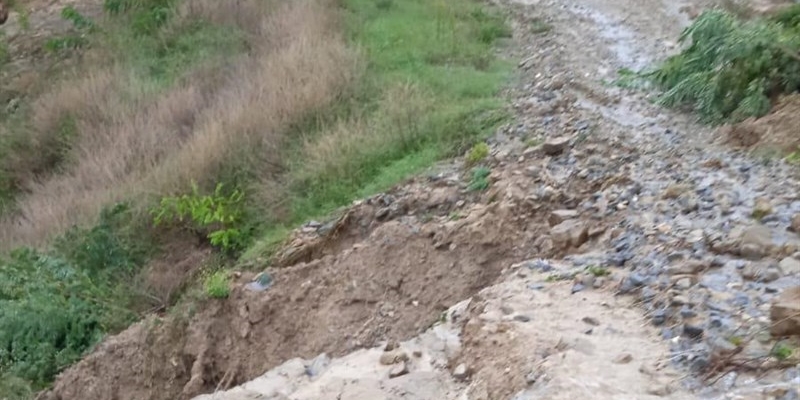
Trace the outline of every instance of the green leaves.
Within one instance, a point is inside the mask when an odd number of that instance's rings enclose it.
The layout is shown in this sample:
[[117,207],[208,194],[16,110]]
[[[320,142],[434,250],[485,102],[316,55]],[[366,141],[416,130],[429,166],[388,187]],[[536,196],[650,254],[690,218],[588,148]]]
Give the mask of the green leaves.
[[192,193],[174,197],[166,197],[162,199],[159,206],[151,210],[155,226],[171,221],[185,222],[186,217],[190,219],[192,224],[191,229],[204,233],[211,244],[226,251],[239,250],[243,245],[244,236],[239,228],[244,222],[244,193],[237,189],[226,195],[223,184],[218,184],[212,195],[200,195],[197,184],[192,182]]
[[658,101],[665,106],[690,106],[707,122],[720,123],[730,120],[737,121],[766,114],[771,106],[771,100],[776,94],[796,92],[800,86],[800,30],[795,26],[780,21],[793,21],[800,13],[800,8],[794,7],[794,13],[784,14],[775,19],[743,21],[723,11],[715,10],[705,12],[681,34],[680,41],[687,46],[680,54],[670,57],[656,70],[644,75],[665,91]]
[[74,230],[59,240],[54,252],[42,252],[27,248],[16,249],[6,259],[0,259],[0,377],[0,386],[13,384],[13,390],[17,393],[29,392],[28,382],[36,388],[44,386],[61,370],[77,360],[106,333],[123,327],[135,319],[136,313],[126,307],[132,305],[129,288],[131,272],[144,263],[144,255],[129,245],[117,227],[128,208],[124,205],[119,205],[102,213],[98,226],[88,230]]

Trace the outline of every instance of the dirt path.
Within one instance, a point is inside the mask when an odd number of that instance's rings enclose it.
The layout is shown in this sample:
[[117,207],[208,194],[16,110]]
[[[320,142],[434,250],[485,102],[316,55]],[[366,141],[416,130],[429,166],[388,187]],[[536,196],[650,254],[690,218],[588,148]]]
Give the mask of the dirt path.
[[[675,51],[675,40],[688,19],[679,11],[684,4],[702,8],[700,2],[568,0],[502,0],[516,27],[508,55],[520,61],[518,81],[509,91],[518,118],[492,138],[492,187],[480,196],[464,190],[468,174],[456,161],[389,193],[359,202],[337,225],[310,224],[297,232],[295,245],[286,252],[289,267],[273,273],[275,285],[262,293],[247,290],[248,275],[226,303],[207,303],[189,319],[150,319],[103,343],[96,352],[61,375],[47,399],[383,399],[688,399],[692,398],[797,399],[800,369],[796,366],[756,376],[723,369],[712,385],[697,378],[720,364],[718,355],[736,350],[754,360],[768,359],[773,340],[768,337],[770,303],[785,289],[800,282],[800,237],[786,229],[800,209],[795,171],[778,162],[756,160],[714,144],[715,133],[686,116],[653,106],[644,96],[609,85],[620,68],[639,69]],[[751,217],[755,207],[767,214],[759,222]],[[440,319],[442,310],[468,298]]]

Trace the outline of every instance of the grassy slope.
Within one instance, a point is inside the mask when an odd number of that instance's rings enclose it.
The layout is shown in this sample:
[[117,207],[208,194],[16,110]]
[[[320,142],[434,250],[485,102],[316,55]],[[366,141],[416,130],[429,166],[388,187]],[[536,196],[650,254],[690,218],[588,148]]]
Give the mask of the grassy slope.
[[353,200],[385,189],[442,158],[456,154],[489,132],[505,115],[497,93],[508,76],[510,65],[494,56],[493,49],[497,40],[511,35],[503,19],[480,3],[472,0],[409,1],[344,0],[347,31],[351,42],[362,50],[366,68],[357,87],[346,101],[318,114],[301,126],[296,160],[289,172],[289,194],[292,200],[290,216],[271,229],[244,256],[245,260],[267,255],[289,226],[323,215]]
[[[144,4],[169,11],[169,22],[154,26],[136,12],[116,15],[87,36],[92,49],[83,68],[59,84],[42,87],[15,114],[1,116],[12,129],[0,130],[0,153],[11,155],[0,162],[1,194],[11,206],[0,212],[1,237],[22,247],[0,257],[0,391],[26,398],[31,388],[46,386],[56,372],[74,362],[102,336],[120,329],[152,305],[141,275],[155,248],[170,244],[156,241],[148,216],[140,214],[164,196],[185,193],[194,179],[206,190],[218,183],[244,188],[248,196],[242,232],[258,232],[258,239],[243,255],[244,260],[264,256],[298,223],[324,214],[359,197],[382,190],[440,159],[460,152],[487,134],[505,115],[497,94],[511,67],[492,55],[496,40],[509,34],[502,19],[474,0],[341,0],[342,25],[330,24],[330,7],[324,0],[292,3],[245,0],[235,10],[215,1],[195,0],[196,9],[180,8],[181,2],[110,0],[119,4]],[[352,64],[352,55],[332,29],[343,28],[350,46],[362,60]],[[179,142],[172,132],[188,130]]]

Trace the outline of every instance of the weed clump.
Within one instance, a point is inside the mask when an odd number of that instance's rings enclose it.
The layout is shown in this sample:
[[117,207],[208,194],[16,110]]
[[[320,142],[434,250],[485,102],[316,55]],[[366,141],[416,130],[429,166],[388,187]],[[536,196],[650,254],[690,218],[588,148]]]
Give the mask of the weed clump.
[[718,10],[708,11],[699,16],[680,36],[680,43],[688,45],[682,52],[669,58],[657,69],[644,75],[665,91],[658,101],[664,106],[691,106],[706,122],[718,123],[762,116],[770,110],[772,102],[778,95],[797,91],[800,87],[800,5],[796,5],[771,18],[744,21],[727,12]]
[[471,166],[476,164],[480,162],[486,158],[489,154],[489,147],[485,142],[481,142],[476,144],[471,148],[466,157],[467,164]]
[[226,271],[217,271],[207,276],[204,281],[204,287],[206,295],[211,298],[218,299],[223,299],[228,297],[230,293],[229,277]]
[[488,179],[491,172],[490,168],[484,167],[478,167],[472,170],[472,177],[468,189],[470,191],[482,191],[487,189],[490,184]]

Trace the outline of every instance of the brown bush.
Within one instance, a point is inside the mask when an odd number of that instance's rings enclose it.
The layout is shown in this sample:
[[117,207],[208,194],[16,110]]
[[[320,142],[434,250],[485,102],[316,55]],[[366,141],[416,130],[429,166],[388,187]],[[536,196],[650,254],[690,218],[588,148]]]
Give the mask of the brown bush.
[[[287,127],[293,121],[333,100],[344,86],[353,79],[357,70],[356,58],[339,36],[325,0],[275,1],[265,3],[252,0],[233,2],[200,0],[187,3],[178,13],[184,17],[203,16],[213,23],[240,25],[251,36],[249,52],[211,68],[198,67],[169,89],[155,93],[148,92],[121,66],[104,66],[99,69],[88,69],[83,75],[63,82],[33,103],[32,142],[44,150],[57,145],[58,126],[67,115],[74,120],[77,134],[70,142],[66,162],[53,174],[26,178],[26,193],[19,198],[17,212],[0,220],[0,246],[7,248],[23,244],[36,245],[74,225],[90,224],[104,206],[124,198],[144,199],[182,190],[192,181],[210,181],[228,161],[253,160],[267,177],[282,163]],[[269,190],[269,196],[280,196],[280,190]]]

